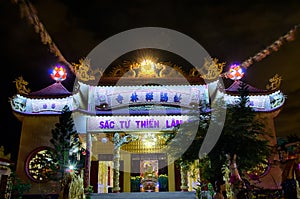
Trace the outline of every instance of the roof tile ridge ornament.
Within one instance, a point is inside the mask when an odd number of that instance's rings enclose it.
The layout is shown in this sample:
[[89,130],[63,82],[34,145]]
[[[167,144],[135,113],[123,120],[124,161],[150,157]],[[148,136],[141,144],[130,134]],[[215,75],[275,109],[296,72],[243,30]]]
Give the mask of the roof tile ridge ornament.
[[73,70],[77,78],[81,81],[85,82],[92,81],[96,79],[96,76],[100,77],[99,78],[103,76],[103,71],[100,70],[100,68],[97,68],[94,70],[91,69],[91,60],[87,58],[81,58],[80,60],[79,58],[79,63],[72,63]]
[[9,153],[5,153],[5,150],[3,145],[1,145],[0,148],[0,158],[8,160],[12,159],[11,158],[11,154]]
[[18,94],[23,95],[27,95],[32,91],[28,88],[25,87],[29,84],[28,82],[24,80],[22,76],[19,76],[19,77],[15,79],[16,80],[12,82],[15,83],[17,91]]
[[219,78],[222,72],[225,65],[225,62],[218,63],[218,59],[214,58],[212,59],[204,58],[204,63],[203,68],[204,66],[205,73],[201,74],[200,75],[201,78],[208,80],[213,80]]
[[[122,64],[119,64],[113,67],[113,69],[109,72],[107,77],[111,77],[140,78],[166,78],[167,76],[178,77],[186,76],[185,72],[183,71],[181,66],[174,64],[170,61],[166,61],[158,62],[158,58],[150,57],[148,58],[141,58],[136,61],[126,60],[123,61]],[[172,70],[169,69],[172,68]]]
[[277,74],[276,74],[271,78],[269,80],[270,84],[266,85],[266,89],[271,90],[269,91],[279,90],[280,88],[281,83],[283,79],[282,78],[282,77]]

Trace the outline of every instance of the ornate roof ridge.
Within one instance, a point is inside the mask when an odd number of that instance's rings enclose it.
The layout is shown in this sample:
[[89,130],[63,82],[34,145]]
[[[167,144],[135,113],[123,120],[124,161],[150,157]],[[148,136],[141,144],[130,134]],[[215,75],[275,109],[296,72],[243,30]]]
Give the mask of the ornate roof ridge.
[[98,86],[117,86],[115,85],[121,82],[124,86],[135,86],[145,84],[143,85],[149,84],[153,84],[174,85],[203,85],[207,84],[208,80],[207,82],[202,79],[203,78],[195,77],[162,77],[156,78],[140,77],[136,78],[128,77],[121,77],[123,78],[117,77],[103,77],[98,81]]
[[83,82],[79,81],[79,84],[87,86],[100,87],[104,87],[108,88],[115,87],[143,87],[145,86],[150,87],[167,86],[175,87],[176,86],[205,86],[218,82],[218,78],[217,80],[211,81],[211,80],[204,83],[204,84],[200,82],[200,83],[193,82],[195,83],[191,84],[188,84],[191,82],[187,82],[187,84],[166,84],[151,83],[140,85],[142,84],[137,85],[133,84],[123,85],[112,85],[108,84],[98,85],[91,85],[86,82]]

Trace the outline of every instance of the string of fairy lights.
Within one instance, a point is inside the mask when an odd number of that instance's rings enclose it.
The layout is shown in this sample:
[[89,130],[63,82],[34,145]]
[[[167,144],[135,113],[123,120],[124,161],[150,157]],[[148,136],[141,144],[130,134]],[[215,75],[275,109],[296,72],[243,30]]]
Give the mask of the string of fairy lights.
[[37,12],[33,5],[28,1],[24,0],[13,0],[13,3],[19,5],[20,9],[20,13],[22,18],[26,18],[29,24],[33,25],[33,26],[36,33],[39,34],[41,41],[43,44],[48,46],[50,52],[54,54],[57,57],[58,61],[65,65],[69,67],[70,71],[71,70],[74,74],[75,72],[72,66],[65,58],[57,46],[54,42],[49,34],[45,28],[45,27],[38,17]]
[[[19,5],[22,18],[26,17],[29,23],[34,26],[35,32],[39,34],[42,43],[48,46],[50,52],[54,54],[57,58],[59,62],[65,65],[75,74],[75,70],[72,64],[67,61],[57,46],[54,42],[42,23],[39,19],[37,12],[33,5],[29,1],[23,0],[12,0],[15,4]],[[244,69],[246,69],[252,65],[256,62],[259,62],[274,52],[278,51],[283,45],[291,41],[295,40],[296,33],[300,27],[300,24],[296,25],[285,34],[264,49],[260,51],[253,56],[248,58],[239,65],[232,65],[229,70],[221,75],[223,77],[230,78],[234,80],[241,79],[244,75]]]
[[300,24],[299,24],[297,25],[296,25],[285,34],[264,49],[258,52],[258,53],[244,61],[243,63],[242,61],[241,67],[246,68],[246,69],[250,66],[255,62],[258,62],[265,58],[272,53],[278,51],[280,47],[284,45],[286,43],[295,40],[296,31],[300,28]]

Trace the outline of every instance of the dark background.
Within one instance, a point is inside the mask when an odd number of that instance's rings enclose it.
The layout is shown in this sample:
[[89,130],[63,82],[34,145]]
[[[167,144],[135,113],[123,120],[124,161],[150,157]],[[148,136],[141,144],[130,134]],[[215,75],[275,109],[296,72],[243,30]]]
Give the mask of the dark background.
[[[66,59],[71,63],[83,58],[96,46],[104,40],[120,32],[134,28],[151,26],[173,29],[189,36],[202,45],[211,56],[226,64],[225,71],[233,62],[242,62],[265,48],[284,35],[296,25],[300,25],[300,1],[221,1],[211,0],[199,1],[193,0],[124,0],[120,1],[104,0],[75,1],[67,0],[34,0],[30,1],[34,6],[40,19],[48,32]],[[7,153],[12,153],[12,159],[16,161],[21,128],[21,124],[12,113],[8,99],[16,93],[16,88],[13,82],[17,77],[22,76],[29,83],[28,87],[33,91],[41,89],[53,83],[48,72],[50,68],[58,62],[55,56],[49,52],[48,46],[42,44],[39,35],[34,32],[33,26],[28,23],[25,18],[21,18],[19,6],[10,0],[0,0],[1,59],[2,61],[1,96],[1,137],[0,145],[4,146]],[[271,77],[278,73],[283,79],[281,89],[287,97],[286,103],[279,115],[275,120],[276,133],[282,137],[293,134],[300,135],[300,103],[298,99],[300,95],[300,52],[300,29],[297,30],[295,40],[284,44],[278,51],[271,54],[261,61],[253,64],[247,69],[244,81],[260,89],[265,89]],[[63,84],[70,86],[66,79]]]

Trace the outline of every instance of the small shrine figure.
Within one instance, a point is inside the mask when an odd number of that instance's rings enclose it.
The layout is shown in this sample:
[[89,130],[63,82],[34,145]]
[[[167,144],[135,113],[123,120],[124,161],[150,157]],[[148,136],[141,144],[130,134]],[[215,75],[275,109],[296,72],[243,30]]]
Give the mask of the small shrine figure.
[[145,163],[145,179],[151,179],[155,178],[153,179],[157,178],[157,175],[151,163],[147,163],[146,165]]
[[155,169],[151,163],[152,162],[146,162],[144,165],[144,178],[142,182],[144,191],[150,192],[154,192],[157,182],[157,174],[155,170]]

